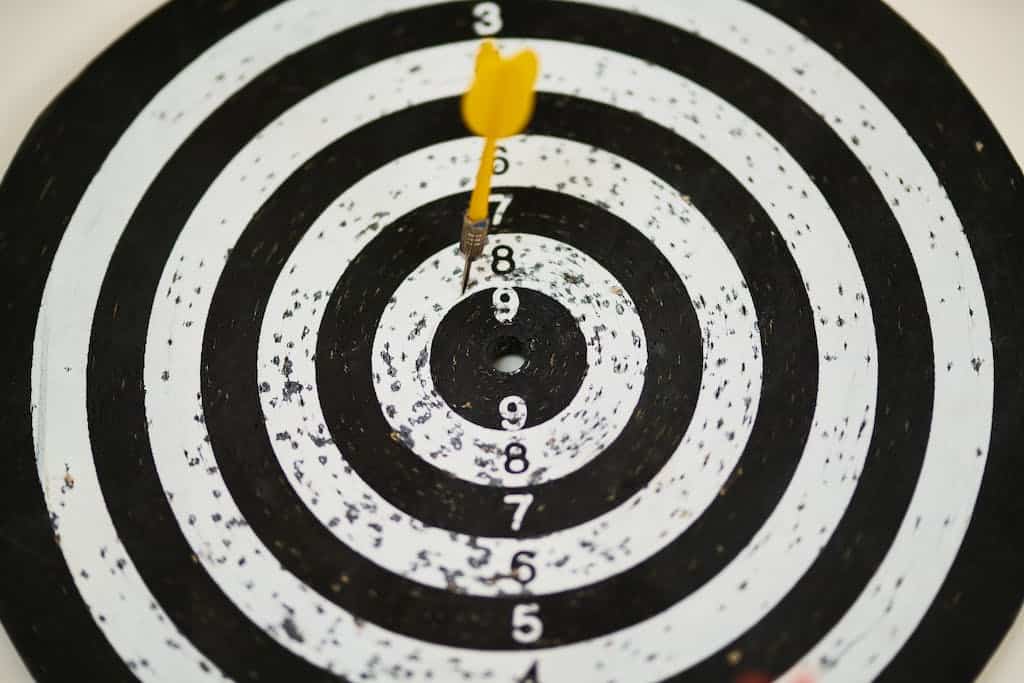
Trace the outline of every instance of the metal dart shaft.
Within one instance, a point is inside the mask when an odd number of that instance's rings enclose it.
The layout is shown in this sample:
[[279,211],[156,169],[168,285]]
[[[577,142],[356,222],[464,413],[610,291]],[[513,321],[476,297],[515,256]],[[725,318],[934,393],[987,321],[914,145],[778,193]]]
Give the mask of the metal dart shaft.
[[465,257],[465,263],[462,281],[462,294],[466,291],[469,282],[470,270],[473,261],[482,254],[487,238],[489,227],[489,218],[485,216],[482,220],[476,221],[471,220],[467,212],[464,217],[461,235],[460,248]]
[[463,295],[466,290],[468,285],[472,260],[470,256],[466,254],[465,259],[462,281],[461,292]]

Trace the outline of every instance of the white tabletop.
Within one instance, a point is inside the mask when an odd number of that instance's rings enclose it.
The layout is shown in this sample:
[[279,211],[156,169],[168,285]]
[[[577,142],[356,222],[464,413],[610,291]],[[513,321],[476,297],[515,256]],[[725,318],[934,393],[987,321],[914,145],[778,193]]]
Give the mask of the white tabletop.
[[[0,64],[8,65],[0,74],[0,123],[0,169],[5,171],[19,144],[37,115],[91,60],[140,19],[161,4],[161,0],[0,0]],[[1024,158],[1024,80],[1019,75],[1020,64],[1024,64],[1024,3],[1020,0],[888,0],[891,4],[939,48],[982,104],[1020,163]],[[980,678],[980,683],[1016,683],[1024,678],[1024,618],[1020,618]],[[0,682],[26,683],[32,680],[4,632],[0,628]]]

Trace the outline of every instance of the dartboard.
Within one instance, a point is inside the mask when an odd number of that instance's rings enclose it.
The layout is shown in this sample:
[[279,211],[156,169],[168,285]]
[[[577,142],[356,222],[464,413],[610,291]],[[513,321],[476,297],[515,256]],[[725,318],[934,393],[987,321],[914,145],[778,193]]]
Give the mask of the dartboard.
[[[968,91],[927,43],[882,3],[799,0],[464,2],[317,0],[171,1],[101,55],[36,122],[0,187],[4,467],[0,617],[39,680],[554,682],[972,680],[1022,605],[1022,350],[1020,217],[1024,209],[1021,171]],[[494,163],[490,236],[463,292],[459,233],[482,147],[459,114],[482,38],[509,52],[530,47],[540,60],[534,116],[524,133],[501,140]]]

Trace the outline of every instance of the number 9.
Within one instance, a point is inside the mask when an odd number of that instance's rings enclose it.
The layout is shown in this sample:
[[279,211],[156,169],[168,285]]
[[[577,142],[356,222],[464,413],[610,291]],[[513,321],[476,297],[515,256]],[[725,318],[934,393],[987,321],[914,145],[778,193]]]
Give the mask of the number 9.
[[495,319],[499,322],[504,323],[509,323],[516,317],[520,304],[519,298],[517,292],[512,288],[503,287],[495,290],[492,295],[492,306],[494,310]]
[[527,416],[527,406],[525,400],[518,396],[512,395],[503,399],[499,405],[499,413],[502,419],[501,424],[502,428],[506,430],[512,430],[521,429],[525,424]]

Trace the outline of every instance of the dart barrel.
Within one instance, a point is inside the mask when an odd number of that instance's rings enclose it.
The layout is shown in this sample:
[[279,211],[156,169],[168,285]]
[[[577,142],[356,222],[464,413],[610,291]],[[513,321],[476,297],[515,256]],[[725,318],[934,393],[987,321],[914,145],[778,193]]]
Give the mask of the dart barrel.
[[462,253],[471,259],[478,258],[482,253],[487,240],[489,225],[489,219],[485,218],[479,221],[472,221],[467,213],[463,219],[463,225],[461,235],[460,246]]

